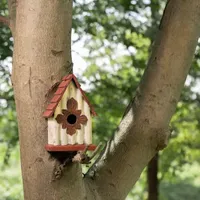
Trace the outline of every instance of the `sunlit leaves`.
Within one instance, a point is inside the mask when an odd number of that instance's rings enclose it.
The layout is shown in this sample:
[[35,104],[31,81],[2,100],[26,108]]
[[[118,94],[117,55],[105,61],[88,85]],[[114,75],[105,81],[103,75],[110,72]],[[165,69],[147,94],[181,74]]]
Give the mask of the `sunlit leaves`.
[[[134,95],[136,89],[148,60],[151,46],[155,38],[165,4],[166,1],[156,0],[146,0],[142,1],[134,0],[118,0],[116,1],[91,1],[87,11],[86,3],[81,4],[82,10],[77,14],[81,16],[83,12],[86,17],[81,18],[84,25],[84,29],[75,27],[76,33],[81,30],[86,30],[88,39],[84,46],[90,50],[90,55],[85,57],[88,63],[88,67],[84,74],[90,82],[90,97],[97,110],[98,116],[95,120],[94,130],[100,140],[105,139],[113,133],[122,115],[125,108]],[[200,109],[199,80],[200,67],[199,56],[199,46],[196,51],[195,58],[183,92],[175,114],[172,120],[171,125],[173,132],[169,145],[161,154],[160,159],[160,170],[159,175],[162,183],[166,185],[161,187],[167,190],[169,186],[168,182],[178,180],[177,176],[185,170],[185,165],[193,165],[194,162],[199,162],[200,136]],[[175,195],[177,199],[181,199],[176,196],[175,191],[172,196],[161,195],[161,199],[173,199]]]
[[[85,56],[88,66],[84,74],[90,84],[89,93],[88,95],[98,114],[98,117],[94,118],[94,136],[97,144],[101,140],[106,140],[112,135],[120,121],[126,107],[135,94],[136,89],[147,63],[150,52],[150,47],[154,40],[164,7],[166,0],[161,0],[76,0],[74,3],[73,28],[75,33],[77,33],[77,41],[82,40],[89,53]],[[197,47],[194,60],[186,86],[182,93],[181,100],[177,107],[176,113],[171,121],[171,125],[173,132],[169,145],[161,154],[160,159],[160,165],[159,178],[161,178],[161,200],[183,199],[188,194],[187,199],[195,199],[194,193],[198,190],[197,186],[193,187],[187,176],[188,185],[179,182],[186,170],[188,165],[193,167],[195,161],[199,167],[200,149],[200,101],[199,88],[200,66],[200,56],[199,47]],[[18,137],[15,109],[13,98],[13,92],[11,88],[9,67],[5,63],[0,63],[0,125],[0,139],[1,143],[0,150],[4,154],[1,154],[1,161],[9,164],[8,159],[12,154],[11,148],[17,151],[14,147],[17,143]],[[10,32],[5,26],[0,26],[0,60],[3,60],[12,55],[12,40]],[[9,177],[8,171],[5,171],[6,176],[0,178],[4,179],[0,192],[1,194],[7,190],[11,192],[4,195],[7,200],[15,195],[17,200],[22,198],[18,194],[9,190],[9,184],[15,187],[18,180],[17,176]],[[136,185],[136,190],[132,192],[131,198],[138,199],[146,198],[145,179],[144,173],[140,183]],[[7,15],[6,0],[0,2],[0,11],[2,15]],[[186,191],[184,194],[180,192]],[[192,195],[190,191],[194,192]]]

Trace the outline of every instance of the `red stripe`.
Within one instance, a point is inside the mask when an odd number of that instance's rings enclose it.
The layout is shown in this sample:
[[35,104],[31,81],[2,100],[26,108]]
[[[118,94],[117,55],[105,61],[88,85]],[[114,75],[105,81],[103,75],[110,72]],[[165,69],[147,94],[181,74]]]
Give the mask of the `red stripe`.
[[[85,144],[80,145],[82,144],[78,145],[79,144],[73,145],[51,145],[49,144],[45,146],[45,148],[46,150],[51,152],[60,151],[78,151],[83,150],[87,147],[86,146]],[[96,145],[94,145],[92,144],[88,146],[88,150],[93,151],[96,149]]]

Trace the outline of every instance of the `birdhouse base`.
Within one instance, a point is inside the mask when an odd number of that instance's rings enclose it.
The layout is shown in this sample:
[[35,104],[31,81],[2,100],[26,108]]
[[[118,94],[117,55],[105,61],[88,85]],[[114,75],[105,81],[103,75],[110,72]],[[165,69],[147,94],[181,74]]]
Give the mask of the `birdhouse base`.
[[[71,151],[80,151],[85,149],[87,145],[83,144],[67,145],[51,145],[49,144],[45,146],[45,149],[50,152],[57,152],[62,151],[60,152]],[[96,145],[91,144],[91,145],[88,146],[87,150],[94,151],[96,149]]]

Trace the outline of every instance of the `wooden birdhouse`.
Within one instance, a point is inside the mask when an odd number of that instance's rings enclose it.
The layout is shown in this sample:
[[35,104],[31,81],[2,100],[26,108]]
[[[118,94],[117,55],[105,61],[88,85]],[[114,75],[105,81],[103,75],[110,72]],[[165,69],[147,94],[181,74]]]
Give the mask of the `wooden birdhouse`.
[[92,116],[95,116],[96,114],[93,108],[89,102],[76,77],[72,74],[64,77],[59,85],[57,90],[54,95],[46,109],[43,115],[48,121],[48,143],[45,147],[47,151],[77,151],[85,149],[86,146],[88,146],[88,150],[93,150],[97,147],[92,144]]

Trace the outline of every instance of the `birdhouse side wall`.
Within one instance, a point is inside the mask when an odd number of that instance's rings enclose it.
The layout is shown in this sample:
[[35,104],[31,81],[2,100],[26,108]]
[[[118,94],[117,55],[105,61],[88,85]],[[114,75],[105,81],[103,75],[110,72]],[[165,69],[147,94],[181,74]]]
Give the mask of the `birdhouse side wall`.
[[[91,116],[90,109],[86,101],[83,99],[82,94],[80,90],[76,88],[75,84],[72,81],[67,88],[56,108],[54,113],[54,117],[48,119],[48,144],[58,145],[62,145],[85,144],[92,144],[92,121]],[[76,131],[76,133],[72,135],[67,134],[67,130],[66,129],[62,129],[62,125],[57,123],[56,118],[58,114],[62,114],[62,109],[67,109],[67,101],[73,97],[78,103],[78,110],[82,110],[81,115],[83,114],[87,117],[88,121],[87,121],[86,125],[81,125],[81,129]]]
[[84,143],[87,144],[92,144],[92,119],[90,110],[89,106],[86,101],[83,101],[83,112],[86,117],[87,115],[87,118],[88,120],[86,125],[84,125]]
[[49,118],[48,121],[48,144],[55,145],[59,145],[60,141],[59,134],[59,126],[55,119],[53,118]]
[[[77,130],[76,135],[77,133],[76,137],[78,145],[79,144],[83,144],[84,142],[84,125],[83,127],[82,125],[80,130]],[[84,111],[83,108],[83,100],[81,92],[78,88],[76,91],[76,99],[78,103],[78,109]],[[84,114],[83,112],[82,114]]]

